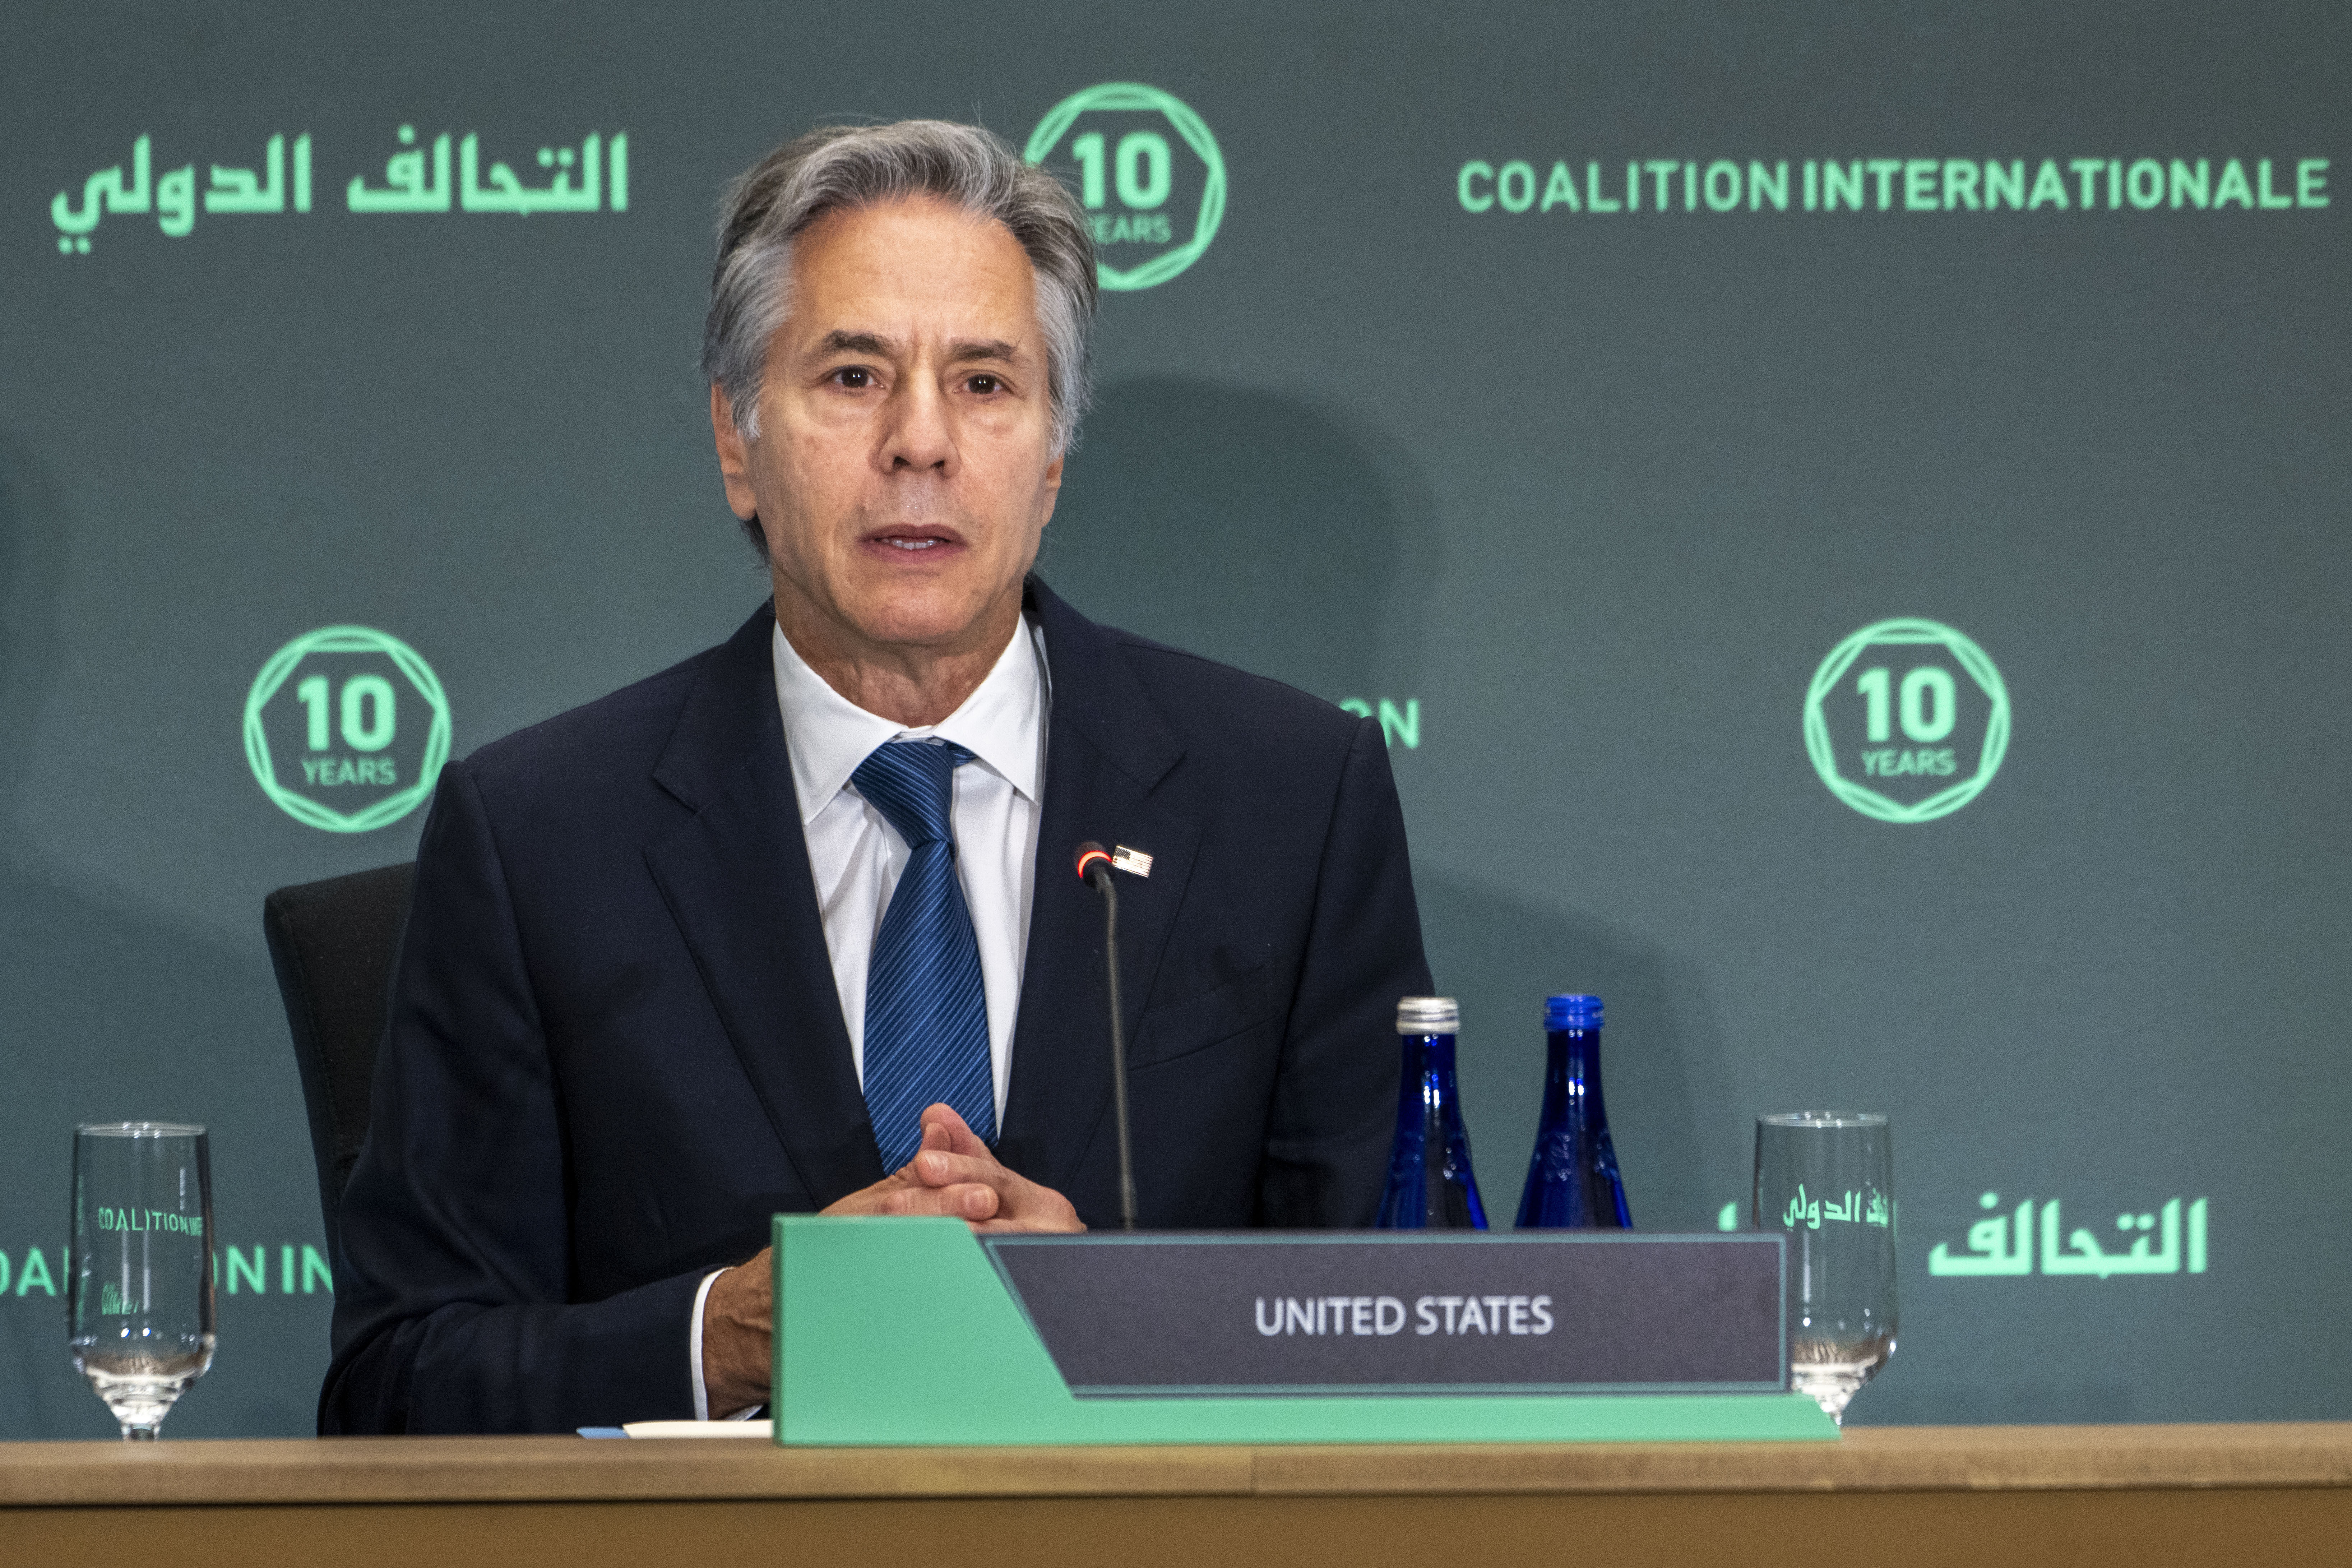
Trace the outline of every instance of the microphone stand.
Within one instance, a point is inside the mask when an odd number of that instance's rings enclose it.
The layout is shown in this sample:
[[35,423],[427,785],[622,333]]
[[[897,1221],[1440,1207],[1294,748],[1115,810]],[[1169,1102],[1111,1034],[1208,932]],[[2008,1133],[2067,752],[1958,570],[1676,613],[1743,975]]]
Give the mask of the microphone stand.
[[1120,1210],[1122,1229],[1136,1230],[1136,1209],[1118,944],[1118,902],[1112,855],[1092,839],[1079,845],[1075,866],[1082,879],[1104,897],[1106,912],[1105,941],[1115,1119],[1117,1126]]
[[1118,944],[1118,897],[1111,870],[1105,865],[1090,879],[1104,897],[1106,909],[1106,948],[1115,1120],[1117,1127],[1121,1224],[1125,1231],[1136,1229],[1136,1211]]

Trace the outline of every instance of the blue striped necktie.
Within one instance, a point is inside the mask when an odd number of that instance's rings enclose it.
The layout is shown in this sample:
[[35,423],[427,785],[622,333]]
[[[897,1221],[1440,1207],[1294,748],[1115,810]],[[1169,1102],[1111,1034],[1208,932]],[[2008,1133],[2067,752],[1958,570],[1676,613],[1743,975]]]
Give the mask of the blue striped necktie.
[[992,1144],[995,1133],[990,1037],[982,977],[974,930],[957,873],[950,817],[953,771],[973,754],[951,743],[891,741],[875,749],[851,776],[861,796],[879,810],[910,849],[876,937],[869,966],[863,1037],[864,1093],[885,1171],[898,1171],[920,1150],[920,1112],[942,1100],[956,1110],[977,1136]]

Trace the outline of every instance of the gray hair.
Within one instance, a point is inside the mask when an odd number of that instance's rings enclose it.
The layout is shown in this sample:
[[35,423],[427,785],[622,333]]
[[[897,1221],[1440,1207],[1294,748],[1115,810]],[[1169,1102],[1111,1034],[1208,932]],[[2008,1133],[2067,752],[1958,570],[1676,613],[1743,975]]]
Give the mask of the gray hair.
[[737,428],[750,440],[759,437],[758,406],[769,344],[790,313],[792,244],[824,216],[923,195],[1003,225],[1022,247],[1036,273],[1036,312],[1045,336],[1053,443],[1059,453],[1070,450],[1090,395],[1089,334],[1097,301],[1096,258],[1088,218],[1069,191],[1043,169],[1024,163],[1003,139],[985,129],[940,121],[915,120],[880,125],[821,127],[776,149],[730,184],[721,202],[718,248],[701,356],[702,370],[729,397]]

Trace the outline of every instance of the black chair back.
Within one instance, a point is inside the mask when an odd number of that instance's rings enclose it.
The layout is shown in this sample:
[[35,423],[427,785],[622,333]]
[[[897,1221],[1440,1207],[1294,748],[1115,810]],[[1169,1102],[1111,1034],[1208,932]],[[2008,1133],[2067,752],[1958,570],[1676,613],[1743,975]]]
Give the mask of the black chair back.
[[366,1135],[373,1068],[386,1022],[391,978],[414,885],[415,864],[405,863],[275,890],[264,900],[265,933],[288,1018],[304,1096],[318,1174],[326,1238],[339,1258],[339,1198]]

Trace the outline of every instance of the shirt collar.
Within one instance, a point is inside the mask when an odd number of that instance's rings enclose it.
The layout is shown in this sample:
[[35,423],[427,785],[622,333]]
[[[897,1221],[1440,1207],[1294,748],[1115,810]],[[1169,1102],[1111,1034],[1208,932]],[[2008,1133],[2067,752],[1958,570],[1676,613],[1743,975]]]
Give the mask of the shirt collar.
[[877,746],[895,740],[944,739],[964,747],[1034,804],[1039,802],[1047,686],[1044,654],[1025,616],[982,682],[952,714],[934,727],[908,728],[859,708],[833,689],[796,652],[777,625],[771,627],[774,682],[803,825],[814,819],[849,783],[853,773]]

